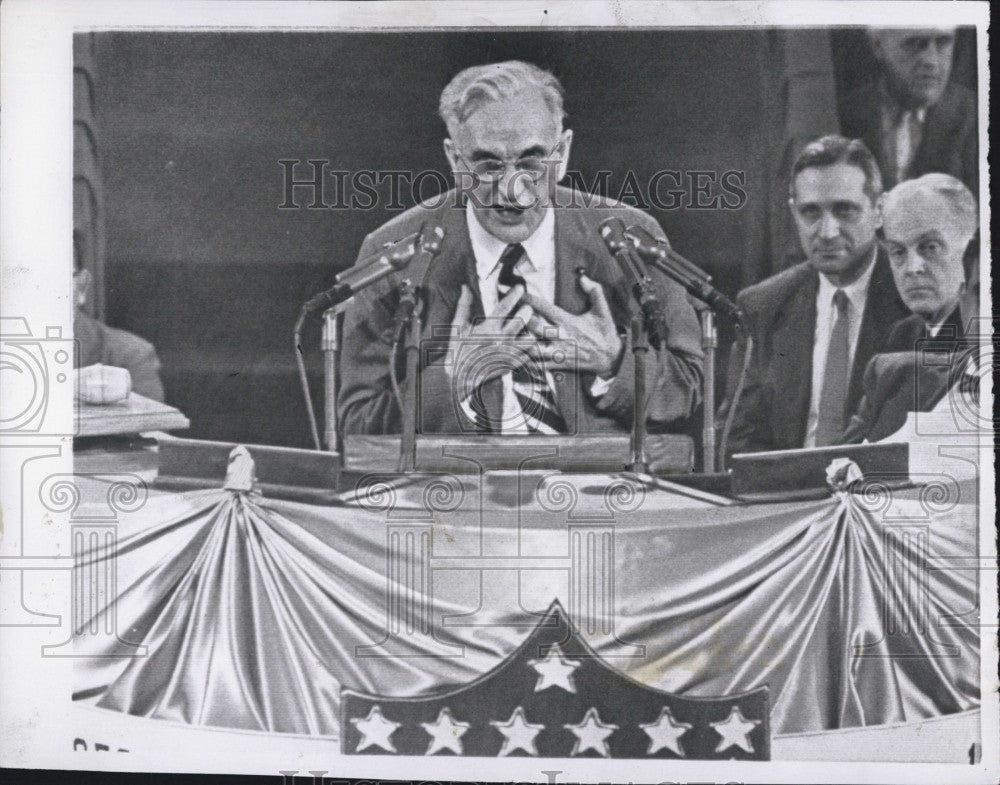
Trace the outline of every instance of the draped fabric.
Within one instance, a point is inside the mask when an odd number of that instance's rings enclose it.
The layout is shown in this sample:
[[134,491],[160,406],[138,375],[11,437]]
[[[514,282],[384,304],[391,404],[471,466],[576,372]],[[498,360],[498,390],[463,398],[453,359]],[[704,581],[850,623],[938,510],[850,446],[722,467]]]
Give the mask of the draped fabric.
[[[586,641],[610,664],[645,684],[689,696],[721,695],[769,685],[774,734],[908,721],[975,708],[979,703],[976,577],[976,508],[951,491],[891,500],[877,493],[804,503],[747,507],[712,507],[621,478],[531,474],[474,481],[445,476],[401,485],[381,482],[341,506],[311,506],[225,490],[153,495],[144,508],[123,518],[114,551],[83,554],[76,569],[92,569],[113,558],[119,594],[75,638],[79,659],[76,695],[109,710],[200,725],[338,737],[340,688],[403,696],[469,681],[493,667],[521,643],[554,599],[560,600]],[[92,634],[115,625],[118,636]]]

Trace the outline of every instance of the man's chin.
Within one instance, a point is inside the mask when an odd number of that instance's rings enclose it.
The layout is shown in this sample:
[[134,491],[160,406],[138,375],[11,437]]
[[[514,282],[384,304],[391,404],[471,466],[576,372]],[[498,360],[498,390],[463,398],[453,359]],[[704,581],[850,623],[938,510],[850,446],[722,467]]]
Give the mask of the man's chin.
[[820,272],[830,275],[837,275],[843,272],[851,266],[851,257],[846,254],[814,254],[810,260],[814,267]]
[[914,313],[919,314],[929,321],[942,309],[942,305],[938,299],[928,294],[907,292],[902,297],[905,305]]
[[924,107],[934,105],[940,98],[944,90],[944,84],[937,80],[930,82],[923,82],[911,87],[911,94],[915,105]]

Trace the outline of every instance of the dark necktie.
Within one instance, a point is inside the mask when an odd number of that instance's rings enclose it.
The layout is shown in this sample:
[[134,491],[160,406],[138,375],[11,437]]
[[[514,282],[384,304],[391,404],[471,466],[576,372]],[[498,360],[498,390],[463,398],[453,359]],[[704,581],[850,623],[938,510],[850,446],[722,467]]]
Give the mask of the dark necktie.
[[849,300],[843,290],[837,289],[833,297],[833,302],[836,312],[836,318],[830,336],[819,404],[816,446],[825,446],[838,443],[845,427],[845,412],[849,378],[850,341],[849,332]]
[[[565,422],[559,412],[554,394],[549,384],[543,366],[539,363],[530,361],[512,370],[513,389],[518,403],[524,415],[528,431],[546,434],[566,433],[567,428]],[[521,244],[512,244],[507,246],[500,258],[501,269],[498,279],[497,295],[499,300],[515,285],[520,284],[526,288],[526,283],[522,277],[514,272],[515,267],[525,258],[525,252]],[[481,425],[480,419],[477,415],[477,425]]]

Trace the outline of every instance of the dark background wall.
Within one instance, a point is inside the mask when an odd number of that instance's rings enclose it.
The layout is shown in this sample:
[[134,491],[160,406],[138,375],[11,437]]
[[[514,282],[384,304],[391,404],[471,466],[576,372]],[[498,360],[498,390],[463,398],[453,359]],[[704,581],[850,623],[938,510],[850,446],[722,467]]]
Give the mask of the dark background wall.
[[[389,191],[373,209],[308,209],[309,191],[295,192],[301,209],[278,209],[284,199],[282,159],[327,159],[334,170],[447,170],[440,144],[445,130],[435,111],[441,89],[456,72],[467,65],[513,58],[526,59],[554,71],[565,87],[569,126],[576,132],[571,164],[590,183],[600,170],[610,170],[609,193],[618,194],[630,169],[642,185],[658,170],[743,172],[747,199],[741,209],[651,209],[677,249],[709,270],[729,294],[787,264],[772,231],[784,186],[781,149],[790,125],[817,133],[836,130],[831,102],[836,79],[852,78],[850,67],[812,44],[789,49],[787,32],[762,30],[568,31],[535,32],[297,33],[103,33],[92,35],[94,114],[105,194],[105,312],[108,323],[132,330],[154,342],[161,356],[167,399],[190,416],[194,436],[306,446],[308,430],[294,367],[291,332],[301,301],[332,284],[337,271],[350,264],[365,234],[398,212],[387,207]],[[799,72],[819,98],[805,111],[789,99],[789,83]],[[307,343],[314,389],[319,394],[318,327],[311,325]],[[427,178],[423,194],[428,197],[441,187]],[[404,190],[402,206],[414,203]],[[795,57],[811,63],[797,69]]]

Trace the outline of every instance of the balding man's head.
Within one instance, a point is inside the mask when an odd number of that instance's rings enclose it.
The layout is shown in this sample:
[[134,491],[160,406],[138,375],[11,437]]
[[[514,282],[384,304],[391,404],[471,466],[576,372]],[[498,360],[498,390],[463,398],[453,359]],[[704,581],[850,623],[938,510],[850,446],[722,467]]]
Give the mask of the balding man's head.
[[948,175],[935,173],[901,183],[884,196],[882,202],[883,224],[882,233],[899,293],[908,307],[932,323],[940,322],[958,305],[965,283],[964,253],[978,226],[977,208],[975,200],[968,188],[957,179]]
[[934,105],[940,98],[950,77],[955,36],[954,28],[901,29],[897,28],[869,28],[868,33],[874,54],[880,63],[890,92],[906,109]]

